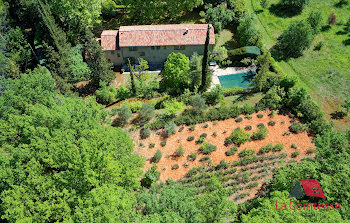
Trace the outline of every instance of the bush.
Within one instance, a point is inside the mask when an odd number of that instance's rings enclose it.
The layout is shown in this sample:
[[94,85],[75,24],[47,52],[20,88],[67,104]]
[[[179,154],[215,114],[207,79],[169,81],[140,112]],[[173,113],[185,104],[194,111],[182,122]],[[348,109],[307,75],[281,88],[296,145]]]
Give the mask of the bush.
[[166,141],[164,140],[163,141],[162,140],[160,144],[163,148],[166,144]]
[[134,101],[136,102],[127,102],[122,104],[125,104],[129,105],[130,108],[133,113],[135,113],[140,112],[142,107],[143,103],[139,101]]
[[246,115],[246,119],[250,120],[251,118],[252,120],[252,116],[250,115]]
[[204,95],[206,100],[206,103],[209,105],[215,105],[221,101],[224,97],[223,92],[223,87],[219,84],[215,86],[216,87],[210,90],[210,91],[205,93]]
[[311,154],[314,153],[314,149],[310,148],[307,150],[307,154]]
[[272,151],[274,152],[278,152],[283,150],[284,149],[284,145],[282,144],[276,144],[273,149]]
[[208,128],[208,124],[204,124],[206,125],[203,125],[203,128]]
[[231,156],[235,154],[238,150],[238,147],[235,146],[225,152],[226,156]]
[[203,99],[201,95],[197,95],[193,96],[190,100],[190,104],[193,108],[194,112],[199,113],[200,113],[207,109],[208,106],[206,105],[205,100],[206,99]]
[[149,137],[151,133],[150,129],[146,128],[143,128],[140,132],[141,138],[144,139],[148,138]]
[[276,112],[272,110],[270,114],[269,115],[270,117],[274,117],[276,114]]
[[213,121],[213,125],[217,125],[219,123],[217,121]]
[[289,130],[294,133],[298,134],[299,133],[307,130],[307,126],[303,124],[299,123],[293,123],[290,127],[289,125]]
[[187,139],[187,141],[193,141],[194,140],[194,136],[189,136]]
[[253,126],[249,125],[245,127],[245,130],[251,130],[253,128],[251,127]]
[[267,134],[268,132],[266,127],[259,127],[257,132],[254,132],[251,138],[254,140],[261,140],[266,138],[267,136]]
[[251,189],[257,187],[258,186],[258,182],[253,182],[249,183],[246,187],[247,189]]
[[292,132],[287,131],[283,134],[286,135],[290,135],[291,133]]
[[244,121],[243,120],[243,119],[244,118],[240,117],[235,120],[237,123]]
[[215,169],[218,170],[222,169],[226,169],[230,166],[229,165],[225,160],[221,160],[219,164],[217,165]]
[[285,124],[285,121],[281,121],[281,124]]
[[184,163],[183,166],[184,167],[186,168],[190,165],[188,163]]
[[212,136],[213,134],[213,136],[217,136],[217,132],[213,132]]
[[273,122],[272,120],[268,122],[268,125],[273,126],[276,124],[274,120]]
[[193,125],[191,126],[190,126],[189,130],[192,131],[196,130],[195,129],[195,126]]
[[176,156],[179,157],[180,157],[184,154],[184,150],[182,146],[180,145],[178,149],[176,151]]
[[196,141],[196,144],[202,144],[205,140],[205,138],[201,137]]
[[231,88],[225,88],[224,90],[224,94],[225,98],[227,96],[232,96],[243,93],[244,92],[244,88],[240,87],[233,87]]
[[150,120],[154,117],[155,111],[154,112],[154,107],[148,104],[144,104],[146,103],[142,104],[142,106],[140,110],[140,118],[142,122],[146,122]]
[[209,156],[205,156],[201,158],[200,157],[200,162],[211,162],[211,158]]
[[206,8],[206,12],[201,11],[200,14],[201,17],[204,17],[206,22],[213,25],[215,31],[218,32],[227,24],[229,24],[233,19],[235,15],[235,13],[231,10],[227,9],[224,5],[218,5],[217,7],[213,7],[211,6],[213,5],[209,4],[204,8]]
[[309,1],[310,0],[282,0],[282,4],[285,5],[287,5],[285,6],[291,9],[289,10],[300,11],[304,8],[305,8]]
[[237,129],[233,130],[229,138],[231,141],[231,142],[236,144],[239,145],[246,142],[249,138],[249,134],[244,131],[244,130],[240,128],[235,128]]
[[257,114],[258,119],[259,118],[262,118],[263,116],[263,114],[259,114],[261,113]]
[[165,129],[167,136],[169,136],[175,133],[176,131],[176,127],[177,127],[175,123],[172,121],[170,122],[165,125]]
[[272,144],[266,144],[268,145],[264,146],[261,147],[259,152],[262,154],[267,153],[271,151],[273,151],[274,147]]
[[[128,123],[128,122],[132,116],[132,112],[129,106],[127,105],[129,104],[124,103],[120,106],[121,107],[117,109],[116,113],[118,116],[117,120],[120,124],[124,125]],[[114,112],[116,111],[111,110]]]
[[153,143],[149,143],[149,147],[152,148],[156,147],[155,146],[155,144]]
[[293,158],[295,158],[300,155],[300,152],[298,151],[296,151],[292,153],[291,156]]
[[296,149],[297,149],[297,145],[296,144],[292,144],[291,147],[291,148]]
[[182,132],[184,130],[184,126],[181,126],[178,131],[178,132]]
[[258,41],[261,36],[261,34],[257,25],[257,18],[256,14],[252,13],[246,12],[239,21],[239,25],[237,28],[237,32],[240,44],[243,46],[254,46],[259,45]]
[[174,170],[179,168],[179,165],[178,164],[174,164],[173,166],[172,164],[172,169]]
[[238,153],[239,157],[244,158],[242,157],[247,157],[251,156],[255,154],[255,151],[250,149],[246,149],[242,150],[240,153],[239,151],[239,155]]
[[200,137],[205,138],[207,137],[207,133],[202,133],[200,136]]
[[162,153],[161,150],[158,149],[152,158],[152,162],[158,163],[162,157]]
[[139,147],[144,147],[144,145],[141,141],[139,144]]
[[192,152],[189,156],[188,154],[187,160],[190,161],[195,161],[197,157],[197,154],[194,152]]
[[200,149],[199,149],[201,153],[206,154],[210,154],[218,149],[217,148],[215,145],[214,145],[207,142],[200,146]]
[[262,123],[260,123],[256,126],[259,128],[265,127],[266,126]]
[[106,86],[105,83],[101,83],[102,87],[100,89],[96,90],[96,100],[98,103],[105,104],[109,104],[115,101],[115,96],[117,92],[115,88],[111,86]]

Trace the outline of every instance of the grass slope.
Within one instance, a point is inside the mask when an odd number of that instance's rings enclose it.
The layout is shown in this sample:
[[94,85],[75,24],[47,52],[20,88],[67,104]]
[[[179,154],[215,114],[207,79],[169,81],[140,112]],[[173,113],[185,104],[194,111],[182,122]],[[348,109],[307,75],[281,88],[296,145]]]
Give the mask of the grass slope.
[[[263,39],[266,48],[269,49],[275,44],[278,37],[288,26],[293,21],[307,18],[308,14],[313,10],[322,12],[323,16],[323,22],[326,26],[329,15],[333,12],[336,14],[338,24],[333,26],[328,30],[323,31],[317,35],[311,47],[306,51],[302,57],[296,58],[292,58],[286,61],[280,61],[278,64],[285,73],[298,75],[302,81],[300,84],[309,90],[314,99],[320,104],[329,117],[329,114],[340,108],[343,99],[350,96],[350,37],[342,33],[344,28],[344,24],[350,17],[350,5],[340,8],[335,6],[338,0],[310,0],[309,4],[300,15],[282,15],[281,10],[277,10],[275,6],[279,4],[279,0],[270,0],[270,5],[268,9],[262,10],[259,0],[246,0],[249,11],[253,11],[258,15],[259,23],[258,25],[262,31]],[[335,128],[343,130],[349,123],[347,119],[342,121],[335,121]],[[322,41],[324,45],[320,51],[314,50],[314,46]]]

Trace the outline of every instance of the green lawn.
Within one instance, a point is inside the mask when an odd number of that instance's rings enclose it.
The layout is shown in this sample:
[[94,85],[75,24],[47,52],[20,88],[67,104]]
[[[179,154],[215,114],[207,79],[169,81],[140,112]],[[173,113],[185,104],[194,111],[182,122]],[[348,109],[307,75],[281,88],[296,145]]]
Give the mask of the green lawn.
[[[298,75],[301,80],[300,85],[308,89],[313,97],[322,107],[324,111],[328,114],[339,108],[344,98],[350,96],[350,44],[346,45],[344,41],[350,40],[350,35],[341,34],[344,28],[344,24],[350,17],[350,5],[340,8],[334,7],[338,0],[311,0],[308,6],[300,15],[288,16],[279,15],[274,14],[273,6],[278,4],[279,0],[270,0],[270,8],[263,11],[259,4],[260,0],[247,0],[247,5],[250,11],[254,11],[258,16],[259,21],[258,25],[262,33],[264,45],[268,50],[275,44],[278,37],[287,26],[293,21],[307,18],[308,14],[314,10],[322,12],[323,16],[324,24],[326,24],[330,13],[335,12],[338,24],[331,27],[331,29],[324,31],[317,35],[311,47],[306,51],[302,57],[290,59],[286,61],[281,61],[277,63],[285,73],[294,74]],[[321,41],[325,44],[320,51],[315,51],[313,47]],[[336,128],[343,129],[347,123],[343,121],[336,121]]]

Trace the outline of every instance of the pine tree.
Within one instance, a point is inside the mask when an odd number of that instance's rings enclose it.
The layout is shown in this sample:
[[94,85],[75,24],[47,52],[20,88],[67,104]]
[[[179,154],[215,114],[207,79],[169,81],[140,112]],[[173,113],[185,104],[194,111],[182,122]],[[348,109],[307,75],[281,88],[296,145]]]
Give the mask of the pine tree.
[[200,91],[204,92],[203,91],[207,90],[210,84],[210,74],[208,62],[209,62],[209,49],[210,31],[210,26],[208,25],[206,40],[205,45],[203,58],[202,63],[202,82],[200,87]]

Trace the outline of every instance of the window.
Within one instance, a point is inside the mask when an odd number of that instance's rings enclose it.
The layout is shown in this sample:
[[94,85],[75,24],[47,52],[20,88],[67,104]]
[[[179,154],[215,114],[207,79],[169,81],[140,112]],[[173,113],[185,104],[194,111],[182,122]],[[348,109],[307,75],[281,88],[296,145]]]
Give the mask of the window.
[[185,46],[181,45],[177,46],[174,46],[174,49],[177,50],[184,50],[185,48]]
[[129,51],[137,51],[137,48],[135,47],[129,47]]
[[151,46],[151,49],[154,50],[156,48],[153,46]]
[[160,50],[160,46],[157,46],[156,49],[159,50]]

